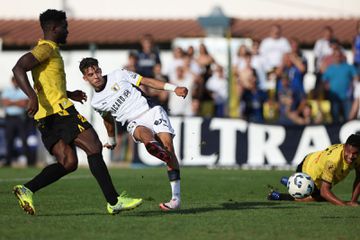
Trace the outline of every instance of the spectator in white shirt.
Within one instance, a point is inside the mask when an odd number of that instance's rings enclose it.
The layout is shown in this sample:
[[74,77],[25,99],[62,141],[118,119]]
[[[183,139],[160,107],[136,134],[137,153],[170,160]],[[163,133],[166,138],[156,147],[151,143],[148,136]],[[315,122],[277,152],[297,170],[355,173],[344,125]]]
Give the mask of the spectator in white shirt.
[[169,114],[172,116],[192,116],[194,115],[193,104],[193,99],[192,95],[195,82],[194,77],[191,73],[185,72],[184,67],[182,66],[177,66],[176,71],[176,75],[171,77],[170,78],[170,82],[171,84],[175,84],[179,86],[185,87],[188,89],[188,93],[187,98],[184,99],[180,98],[175,98],[171,95],[169,95],[168,102]]
[[218,64],[216,64],[213,75],[210,77],[206,84],[206,89],[211,92],[211,95],[214,101],[215,105],[215,117],[224,117],[225,115],[226,107],[228,96],[228,83],[222,66]]
[[259,51],[260,41],[256,40],[253,40],[251,51],[252,56],[251,59],[251,66],[256,70],[256,74],[258,79],[258,87],[262,90],[267,90],[267,80],[265,68],[265,63],[263,58],[259,53]]
[[282,37],[282,30],[280,25],[273,25],[271,28],[269,37],[266,38],[262,40],[259,51],[261,55],[264,59],[264,61],[266,64],[265,68],[267,72],[271,71],[271,70],[280,65],[284,54],[290,52],[291,48],[289,42],[286,38]]
[[320,69],[321,63],[324,57],[332,54],[332,49],[330,45],[330,40],[334,38],[333,29],[329,26],[325,26],[323,29],[322,37],[316,41],[314,46],[315,64],[315,70],[317,73]]
[[315,96],[319,95],[321,91],[321,82],[322,78],[321,76],[323,71],[322,70],[322,66],[325,58],[333,54],[333,49],[331,45],[331,39],[334,39],[334,35],[333,30],[330,26],[325,26],[322,33],[322,37],[316,41],[314,46],[315,64],[315,68],[316,80],[314,88]]

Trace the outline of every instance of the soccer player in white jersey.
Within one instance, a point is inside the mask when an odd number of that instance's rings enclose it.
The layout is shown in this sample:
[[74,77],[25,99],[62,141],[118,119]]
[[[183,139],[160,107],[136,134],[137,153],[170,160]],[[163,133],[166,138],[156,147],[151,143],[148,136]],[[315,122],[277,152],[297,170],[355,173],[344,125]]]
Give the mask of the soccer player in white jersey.
[[153,106],[143,94],[138,87],[141,84],[155,89],[171,91],[178,96],[185,98],[188,93],[188,88],[177,86],[150,78],[146,78],[141,76],[136,73],[123,69],[118,69],[104,76],[97,60],[93,58],[84,58],[80,63],[79,69],[83,74],[83,79],[90,83],[95,90],[91,104],[94,109],[102,115],[109,138],[108,141],[104,146],[112,150],[116,146],[115,135],[115,121],[119,122],[123,125],[127,125],[127,130],[132,136],[135,142],[144,144],[149,153],[163,161],[167,164],[167,170],[172,192],[172,197],[170,201],[166,203],[160,203],[160,208],[164,211],[176,210],[180,208],[180,175],[179,164],[174,150],[173,143],[174,131],[165,110],[160,106]]

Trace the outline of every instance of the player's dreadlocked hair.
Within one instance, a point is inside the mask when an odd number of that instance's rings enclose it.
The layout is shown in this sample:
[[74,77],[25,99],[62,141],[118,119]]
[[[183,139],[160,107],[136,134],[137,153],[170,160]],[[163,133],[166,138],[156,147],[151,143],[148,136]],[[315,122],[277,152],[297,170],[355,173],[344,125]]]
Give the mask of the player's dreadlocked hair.
[[84,74],[86,69],[90,67],[97,66],[98,66],[98,60],[94,58],[88,57],[87,58],[83,58],[80,63],[79,66],[80,71]]
[[52,9],[49,9],[42,13],[41,13],[39,18],[41,27],[43,30],[47,30],[50,25],[51,24],[60,22],[66,20],[66,14],[64,11]]

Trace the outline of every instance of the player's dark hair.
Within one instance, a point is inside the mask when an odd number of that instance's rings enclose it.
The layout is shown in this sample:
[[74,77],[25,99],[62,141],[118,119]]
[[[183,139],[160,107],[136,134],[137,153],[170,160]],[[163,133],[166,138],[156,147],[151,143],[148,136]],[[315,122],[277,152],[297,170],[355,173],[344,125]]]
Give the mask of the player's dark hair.
[[347,144],[360,148],[360,134],[351,134],[346,141],[346,145]]
[[98,60],[94,58],[88,57],[87,58],[83,58],[80,62],[79,67],[80,71],[84,74],[86,69],[90,67],[97,66],[98,66]]
[[49,9],[42,13],[41,13],[39,18],[41,27],[44,31],[49,29],[47,28],[49,28],[51,24],[57,24],[65,20],[66,20],[66,14],[64,11],[52,9]]

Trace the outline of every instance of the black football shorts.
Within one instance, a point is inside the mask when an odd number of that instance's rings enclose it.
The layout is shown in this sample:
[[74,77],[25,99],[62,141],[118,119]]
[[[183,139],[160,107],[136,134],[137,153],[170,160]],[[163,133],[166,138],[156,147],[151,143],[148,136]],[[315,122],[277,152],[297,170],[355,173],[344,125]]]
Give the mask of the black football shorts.
[[44,144],[46,148],[51,155],[51,149],[60,139],[64,140],[67,144],[71,143],[80,133],[89,128],[92,128],[92,125],[87,121],[85,117],[78,113],[74,106],[69,107],[57,113],[35,121],[37,126],[37,127],[41,133],[41,137]]

